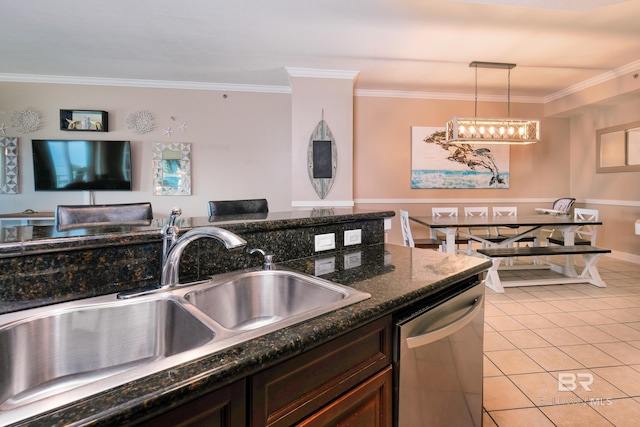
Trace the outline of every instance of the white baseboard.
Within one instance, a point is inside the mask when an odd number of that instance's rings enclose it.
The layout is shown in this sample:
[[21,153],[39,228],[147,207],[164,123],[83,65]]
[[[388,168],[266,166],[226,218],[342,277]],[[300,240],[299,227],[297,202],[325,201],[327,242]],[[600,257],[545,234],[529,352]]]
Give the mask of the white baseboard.
[[636,255],[628,253],[613,250],[611,254],[607,256],[609,256],[613,258],[634,263],[639,264],[640,264],[640,255]]

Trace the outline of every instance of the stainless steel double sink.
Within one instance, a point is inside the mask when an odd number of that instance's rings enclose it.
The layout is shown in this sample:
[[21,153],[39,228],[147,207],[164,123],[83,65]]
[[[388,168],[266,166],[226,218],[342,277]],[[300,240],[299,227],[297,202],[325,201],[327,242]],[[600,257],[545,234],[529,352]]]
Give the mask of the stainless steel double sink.
[[188,362],[282,328],[287,327],[369,298],[369,294],[312,276],[284,269],[268,270],[254,269],[217,275],[209,280],[153,292],[127,299],[117,299],[115,294],[0,315],[0,424],[7,424],[33,416],[126,383]]

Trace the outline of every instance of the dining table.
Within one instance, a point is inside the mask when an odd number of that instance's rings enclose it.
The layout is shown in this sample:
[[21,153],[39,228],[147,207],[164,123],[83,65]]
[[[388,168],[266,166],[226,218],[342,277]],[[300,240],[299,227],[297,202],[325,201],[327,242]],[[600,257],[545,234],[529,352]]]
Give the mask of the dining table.
[[[484,247],[509,247],[526,237],[531,236],[537,237],[537,244],[543,239],[542,230],[556,230],[562,233],[565,247],[574,245],[576,231],[580,226],[589,225],[602,225],[602,221],[577,219],[570,215],[556,215],[539,213],[528,215],[493,216],[432,216],[410,215],[410,220],[429,229],[431,238],[437,238],[438,230],[446,235],[446,241],[444,245],[444,251],[450,253],[456,253],[456,239],[465,239],[478,242]],[[492,228],[502,228],[506,227],[512,230],[504,239],[495,239],[496,235],[490,235],[486,233],[474,233],[473,230]],[[575,270],[567,257],[562,273],[571,276],[575,275]]]

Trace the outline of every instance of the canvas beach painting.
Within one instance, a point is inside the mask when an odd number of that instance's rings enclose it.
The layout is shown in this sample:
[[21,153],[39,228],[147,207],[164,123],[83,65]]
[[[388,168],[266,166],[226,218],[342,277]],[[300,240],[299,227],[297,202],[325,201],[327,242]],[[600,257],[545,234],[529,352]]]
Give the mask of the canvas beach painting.
[[490,144],[483,145],[445,142],[445,135],[444,128],[414,126],[412,129],[411,188],[415,189],[440,188],[455,189],[491,188],[502,189],[509,188],[509,146]]

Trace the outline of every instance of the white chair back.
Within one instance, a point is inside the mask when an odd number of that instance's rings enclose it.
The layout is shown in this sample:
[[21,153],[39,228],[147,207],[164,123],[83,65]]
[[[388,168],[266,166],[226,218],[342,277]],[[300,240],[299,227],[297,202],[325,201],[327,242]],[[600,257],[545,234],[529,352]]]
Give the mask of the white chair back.
[[478,216],[483,217],[487,217],[488,215],[488,207],[464,207],[464,211],[465,217]]
[[[504,216],[517,217],[517,207],[511,206],[495,206],[491,208],[494,217],[500,216]],[[508,227],[496,227],[498,226],[492,228],[492,234],[496,236],[502,234],[507,236],[513,234],[513,229],[509,229]]]
[[399,210],[400,215],[401,229],[402,233],[404,246],[411,247],[415,247],[415,243],[413,239],[409,221],[409,215],[408,211],[404,210]]
[[[488,217],[488,207],[464,207],[464,213],[465,217]],[[480,231],[480,234],[484,234],[487,236],[492,235],[489,227],[485,228],[487,229],[475,227],[473,230],[483,230],[484,231]],[[468,234],[472,234],[472,227],[467,227],[463,229],[463,232],[467,232]],[[470,240],[468,243],[468,252],[471,252],[472,241]],[[477,232],[474,234],[478,234],[478,231]]]
[[[586,240],[590,240],[592,246],[596,246],[597,230],[597,225],[584,225],[577,228],[576,233],[576,237]],[[574,208],[574,219],[577,220],[595,221],[599,221],[599,210],[592,209],[578,208]]]
[[432,216],[437,217],[457,217],[458,215],[458,208],[456,207],[433,207],[432,210]]
[[517,216],[517,207],[503,206],[495,206],[492,208],[493,216]]

